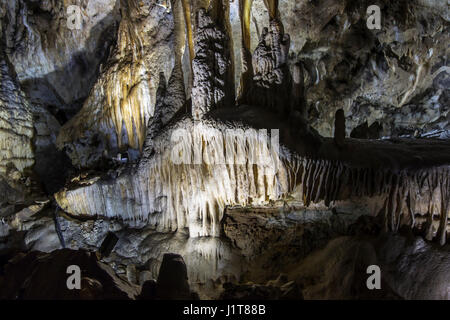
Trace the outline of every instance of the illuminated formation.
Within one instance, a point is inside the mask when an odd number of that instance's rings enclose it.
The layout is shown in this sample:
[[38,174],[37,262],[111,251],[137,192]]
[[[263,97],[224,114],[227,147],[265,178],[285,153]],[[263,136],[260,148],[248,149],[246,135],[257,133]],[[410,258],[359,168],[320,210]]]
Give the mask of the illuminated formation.
[[[133,149],[141,152],[145,137],[147,124],[154,114],[156,99],[156,93],[159,83],[159,72],[161,65],[166,67],[164,71],[168,79],[175,61],[172,56],[171,48],[168,42],[170,31],[153,33],[148,21],[140,17],[142,9],[137,1],[123,1],[121,13],[124,17],[119,27],[116,46],[112,50],[104,71],[98,80],[84,104],[82,110],[63,127],[58,138],[58,144],[60,148],[65,147],[76,165],[86,167],[95,163],[104,157],[115,157],[118,152],[122,152]],[[159,6],[152,8],[151,15],[160,19],[160,23],[173,25],[173,18]],[[98,146],[93,149],[92,145]]]
[[[32,49],[44,57],[53,50],[38,26],[47,19],[61,40],[68,31],[58,24],[66,5],[39,4],[20,22],[20,10],[10,4],[0,4],[0,13],[7,17],[1,22],[0,63],[0,188],[7,195],[0,202],[0,240],[6,249],[19,243],[29,250],[51,251],[62,248],[97,250],[96,257],[128,281],[143,288],[141,293],[128,293],[127,297],[155,298],[169,272],[159,270],[170,260],[181,269],[183,297],[191,297],[191,287],[203,298],[245,297],[259,290],[272,298],[417,298],[448,299],[450,216],[450,150],[448,116],[448,66],[445,58],[448,48],[447,17],[440,6],[417,1],[383,2],[382,30],[367,29],[365,3],[331,0],[313,4],[309,1],[277,0],[170,0],[92,0],[73,3],[95,18],[103,6],[110,10],[105,21],[94,26],[85,16],[82,25],[89,25],[93,43],[110,33],[104,47],[91,45],[70,62],[85,72],[88,90],[77,90],[79,105],[71,101],[58,106],[58,82],[65,82],[66,72],[57,72],[30,80],[13,73],[32,50],[18,44],[22,30],[28,40],[39,34],[40,46]],[[383,291],[377,295],[359,283],[369,264],[383,269]],[[75,37],[87,37],[86,30],[74,30]],[[93,52],[97,55],[88,62],[84,56]],[[424,270],[416,280],[413,270]],[[17,0],[24,9],[28,4],[23,0]],[[58,261],[60,253],[50,256]]]

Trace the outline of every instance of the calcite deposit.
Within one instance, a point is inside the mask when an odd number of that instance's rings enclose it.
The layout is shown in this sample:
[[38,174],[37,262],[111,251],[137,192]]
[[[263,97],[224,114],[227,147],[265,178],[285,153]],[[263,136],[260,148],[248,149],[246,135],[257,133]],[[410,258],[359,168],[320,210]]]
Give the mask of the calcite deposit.
[[[206,1],[106,0],[42,1],[16,0],[0,4],[0,192],[5,195],[0,200],[0,281],[11,289],[0,289],[0,297],[11,298],[26,279],[24,297],[39,297],[41,263],[65,266],[65,259],[81,259],[94,273],[85,278],[86,290],[74,298],[180,299],[449,299],[450,176],[448,31],[449,13],[447,1],[437,1],[269,0],[210,0]],[[374,265],[382,269],[381,290],[371,290],[366,284],[368,267]],[[381,14],[381,29],[367,28],[367,7],[377,4]],[[32,278],[18,274],[27,270],[24,261],[37,270]],[[56,285],[47,299],[61,291]]]

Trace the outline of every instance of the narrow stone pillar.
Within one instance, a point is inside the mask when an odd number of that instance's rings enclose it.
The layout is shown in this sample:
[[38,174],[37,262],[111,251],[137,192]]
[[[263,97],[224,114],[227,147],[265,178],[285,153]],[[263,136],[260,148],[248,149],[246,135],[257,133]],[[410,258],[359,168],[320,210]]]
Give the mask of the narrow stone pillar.
[[253,76],[252,60],[252,56],[250,48],[251,44],[250,29],[250,21],[252,2],[254,0],[239,0],[239,11],[241,27],[242,38],[241,49],[242,72],[241,76],[238,96],[239,96],[238,100],[241,102],[245,102],[247,93],[249,92]]
[[335,125],[334,140],[335,144],[339,147],[343,147],[343,146],[345,142],[345,119],[344,110],[339,108],[336,112],[335,117]]
[[186,29],[186,33],[188,44],[190,58],[191,66],[191,71],[192,69],[192,61],[194,58],[194,46],[193,31],[191,17],[191,5],[189,0],[181,0],[182,2],[182,6],[183,10]]

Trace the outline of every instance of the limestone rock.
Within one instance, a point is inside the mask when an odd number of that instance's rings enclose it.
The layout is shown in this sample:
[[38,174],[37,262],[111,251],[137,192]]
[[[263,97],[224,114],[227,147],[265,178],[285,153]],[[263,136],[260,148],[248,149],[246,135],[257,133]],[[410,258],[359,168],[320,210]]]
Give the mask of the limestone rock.
[[[137,293],[136,288],[117,277],[107,265],[97,261],[94,255],[84,251],[74,251],[63,249],[47,254],[36,251],[26,254],[20,254],[14,257],[4,268],[4,275],[0,277],[0,298],[5,299],[46,299],[55,300],[75,299],[79,300],[92,299],[132,299]],[[82,273],[81,290],[69,290],[66,285],[68,276],[66,269],[73,264],[80,267]]]
[[78,0],[69,2],[53,1],[32,1],[19,0],[8,1],[3,4],[5,26],[3,26],[7,54],[25,91],[33,103],[47,104],[61,110],[68,119],[78,110],[80,101],[86,98],[98,74],[98,67],[107,54],[113,40],[111,36],[116,28],[115,25],[118,19],[117,0]]

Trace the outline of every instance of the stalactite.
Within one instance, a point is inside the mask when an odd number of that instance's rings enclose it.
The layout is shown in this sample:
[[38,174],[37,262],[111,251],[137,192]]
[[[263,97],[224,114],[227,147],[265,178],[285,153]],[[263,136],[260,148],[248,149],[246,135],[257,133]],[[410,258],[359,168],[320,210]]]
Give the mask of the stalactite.
[[334,136],[334,140],[335,144],[339,147],[343,147],[343,146],[345,142],[345,129],[346,131],[345,124],[345,117],[343,109],[338,109],[335,114],[335,123]]
[[192,69],[192,59],[193,61],[195,55],[194,48],[194,40],[192,24],[191,17],[191,4],[189,0],[181,0],[183,9],[185,24],[187,36],[188,45],[190,58],[191,66],[191,71]]
[[272,20],[276,20],[280,27],[283,33],[284,33],[284,27],[281,18],[279,10],[279,0],[264,0],[264,2],[269,14],[269,19]]
[[[145,76],[147,69],[144,64],[143,42],[139,33],[132,25],[131,11],[138,10],[135,3],[129,1],[129,8],[121,11],[128,18],[124,20],[131,23],[122,23],[119,28],[118,41],[120,55],[126,55],[129,48],[132,48],[132,57],[133,61],[130,68],[120,69],[113,73],[111,81],[108,81],[106,91],[112,93],[107,96],[107,108],[102,112],[106,113],[102,118],[104,127],[108,127],[111,119],[117,134],[117,140],[119,148],[124,144],[128,144],[133,148],[141,150],[145,139],[145,130],[147,122],[153,112],[151,104],[146,97],[149,96],[149,79]],[[123,141],[122,134],[123,127],[126,129],[127,141]],[[147,100],[148,106],[142,105],[142,102]]]
[[291,112],[298,112],[303,119],[307,119],[307,104],[305,100],[304,76],[303,66],[299,63],[296,63],[293,67],[292,78],[292,90],[291,97],[292,95],[291,106]]
[[241,103],[245,103],[251,84],[253,77],[252,57],[251,52],[250,23],[251,9],[253,0],[239,0],[239,12],[241,28],[242,37],[241,50],[242,71],[239,88],[238,99]]
[[[172,11],[174,23],[174,32],[175,36],[174,43],[174,52],[176,57],[175,59],[176,63],[182,63],[182,56],[184,52],[185,46],[187,40],[189,51],[190,51],[189,36],[189,29],[191,26],[187,24],[186,18],[186,14],[190,14],[190,10],[186,13],[183,0],[178,1],[176,0],[171,0],[172,4]],[[191,59],[191,54],[189,53]]]
[[[402,170],[398,172],[394,172],[387,168],[352,168],[337,162],[320,160],[304,159],[300,171],[303,172],[301,186],[303,199],[307,207],[313,202],[317,203],[323,199],[326,205],[335,200],[344,200],[353,198],[383,196],[385,200],[384,207],[381,213],[384,219],[386,230],[397,231],[404,225],[420,230],[428,240],[436,239],[442,244],[446,243],[450,227],[447,220],[450,214],[449,205],[450,198],[449,193],[450,167],[446,166],[428,169],[412,170]],[[425,224],[421,223],[424,219],[429,221]]]
[[[373,197],[385,204],[372,209],[371,215],[382,215],[386,230],[397,231],[404,225],[422,232],[428,240],[436,239],[442,243],[447,242],[450,229],[448,222],[449,210],[449,192],[450,166],[443,166],[419,169],[398,169],[367,167],[353,167],[341,161],[301,157],[282,148],[276,153],[270,150],[269,143],[251,130],[236,136],[224,134],[228,129],[236,130],[240,128],[209,120],[196,121],[186,118],[152,139],[152,152],[146,149],[144,157],[137,168],[131,168],[114,180],[109,179],[90,180],[54,195],[58,204],[69,213],[76,215],[118,217],[132,225],[142,223],[152,225],[161,231],[172,231],[182,228],[188,228],[191,237],[220,236],[220,222],[226,206],[267,206],[270,201],[282,200],[293,194],[298,194],[306,207],[323,201],[326,206],[333,206],[336,201],[352,201],[365,197]],[[173,131],[182,130],[180,135],[172,136]],[[223,163],[224,158],[232,161]]]

